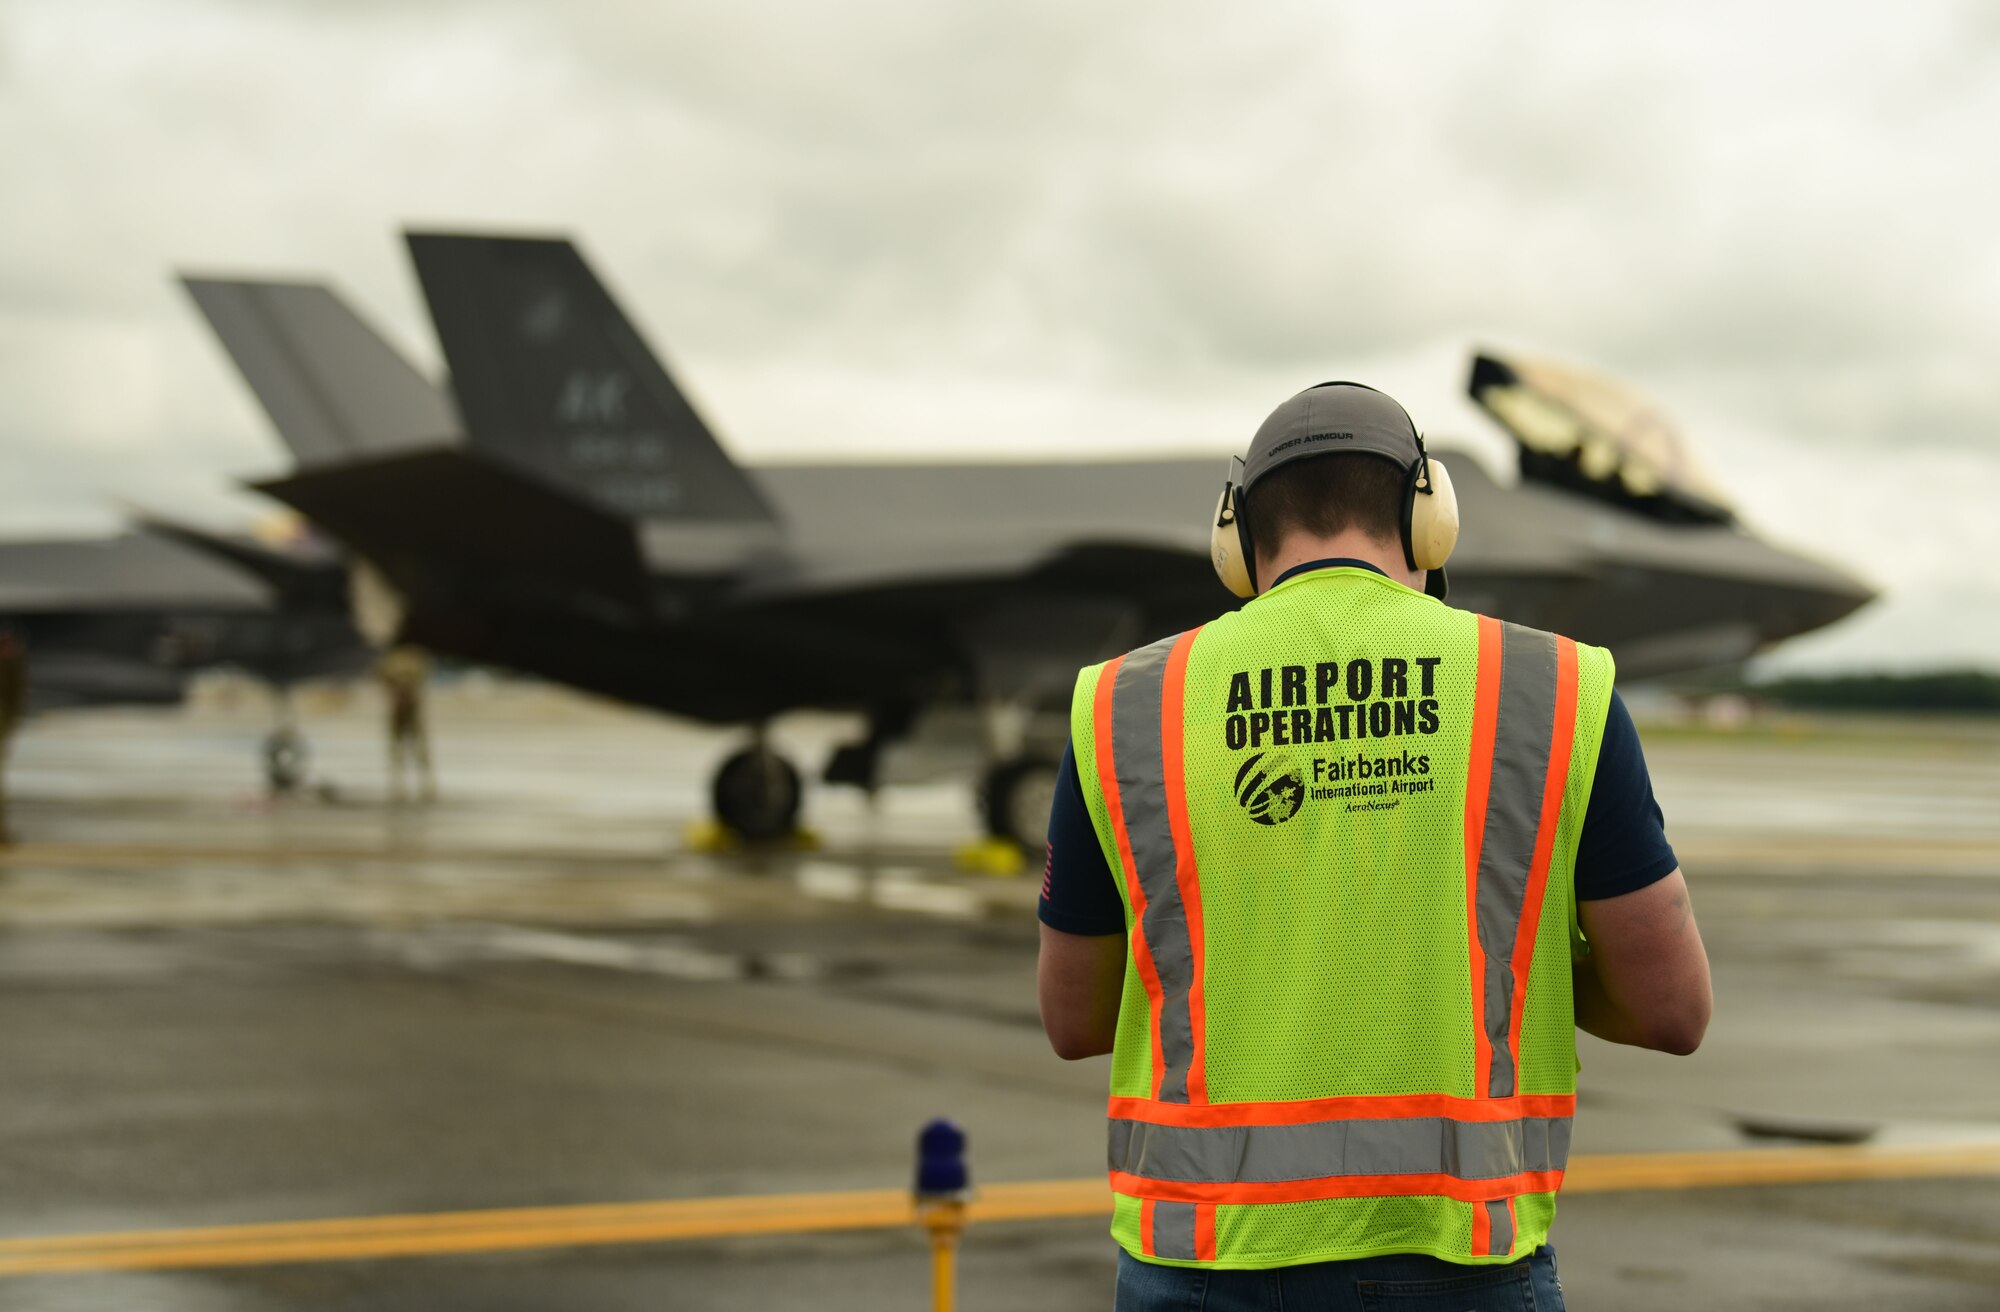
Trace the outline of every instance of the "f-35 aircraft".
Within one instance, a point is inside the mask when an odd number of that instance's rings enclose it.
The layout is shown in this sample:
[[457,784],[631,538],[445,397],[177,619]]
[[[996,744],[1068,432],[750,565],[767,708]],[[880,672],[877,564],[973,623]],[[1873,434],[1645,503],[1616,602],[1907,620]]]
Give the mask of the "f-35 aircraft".
[[[1224,460],[740,466],[733,460],[568,240],[412,233],[407,240],[450,372],[448,389],[422,376],[323,285],[187,278],[188,288],[300,462],[293,475],[257,485],[344,543],[358,560],[363,629],[378,641],[405,641],[709,723],[748,725],[750,743],[720,766],[712,790],[718,819],[757,839],[790,832],[800,805],[799,774],[765,742],[764,724],[805,707],[862,712],[869,732],[831,758],[827,780],[874,787],[884,752],[932,708],[958,705],[990,712],[1063,706],[1077,666],[1212,617],[1234,603],[1209,570],[1206,541]],[[1465,457],[1452,463],[1466,530],[1452,564],[1453,602],[1611,646],[1627,678],[1730,661],[1849,613],[1871,594],[1853,579],[1761,541],[1618,423],[1635,408],[1608,406],[1576,376],[1483,357],[1473,391],[1502,420],[1528,427],[1520,482],[1506,486]],[[996,732],[981,790],[993,834],[1038,842],[1054,777],[1051,761]]]
[[344,571],[332,551],[305,542],[281,547],[151,519],[132,531],[104,538],[61,538],[0,542],[0,626],[18,633],[28,653],[28,707],[30,712],[76,706],[169,704],[180,700],[192,675],[210,668],[231,667],[259,678],[280,693],[280,720],[262,747],[267,780],[277,789],[297,784],[305,767],[306,743],[289,721],[284,693],[298,681],[362,670],[374,655],[348,620]]

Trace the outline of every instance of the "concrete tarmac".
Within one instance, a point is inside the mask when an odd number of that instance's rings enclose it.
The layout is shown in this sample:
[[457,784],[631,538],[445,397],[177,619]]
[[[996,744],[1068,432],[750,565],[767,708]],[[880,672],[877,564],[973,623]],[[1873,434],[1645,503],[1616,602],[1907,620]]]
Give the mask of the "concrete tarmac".
[[[15,818],[26,842],[0,860],[0,1181],[0,1240],[292,1220],[901,1187],[922,1121],[946,1113],[970,1130],[975,1175],[988,1182],[1086,1177],[1102,1164],[1103,1061],[1063,1064],[1047,1053],[1032,1008],[1033,881],[958,874],[950,852],[975,834],[962,789],[949,783],[891,792],[874,808],[830,790],[811,801],[820,850],[704,856],[679,839],[700,816],[707,768],[731,742],[642,717],[520,696],[446,703],[437,731],[444,800],[429,808],[387,802],[378,722],[362,708],[308,715],[320,789],[275,805],[258,794],[252,754],[261,725],[249,711],[51,716],[17,743]],[[1719,1013],[1701,1052],[1677,1060],[1584,1040],[1577,1154],[1699,1153],[1844,1140],[1990,1151],[2000,1135],[2000,730],[1843,722],[1744,733],[1649,732],[1648,753],[1715,963]],[[1554,1238],[1572,1308],[1989,1309],[2000,1305],[2000,1177],[1970,1176],[1567,1193]],[[921,1308],[927,1256],[919,1233],[897,1228],[358,1260],[0,1277],[0,1308]],[[961,1277],[966,1310],[1108,1306],[1114,1255],[1101,1218],[992,1222],[968,1234]],[[832,741],[808,723],[785,738],[807,764]]]

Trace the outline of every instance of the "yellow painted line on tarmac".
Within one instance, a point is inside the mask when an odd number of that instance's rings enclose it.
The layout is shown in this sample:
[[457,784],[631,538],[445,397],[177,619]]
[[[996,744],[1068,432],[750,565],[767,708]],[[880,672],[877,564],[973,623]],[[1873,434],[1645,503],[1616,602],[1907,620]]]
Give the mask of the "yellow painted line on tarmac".
[[[456,862],[577,861],[576,853],[510,848],[439,848],[428,846],[305,846],[286,842],[267,846],[209,846],[195,845],[44,843],[0,847],[0,866],[77,868],[238,863],[289,864],[319,862],[345,863],[431,861]],[[659,861],[665,853],[638,851],[609,851],[585,856],[588,861]]]
[[[0,1239],[0,1277],[104,1270],[181,1269],[664,1242],[910,1226],[915,1220],[909,1195],[897,1189],[784,1195],[761,1195],[314,1220],[213,1227]],[[2000,1143],[1894,1149],[1817,1147],[1716,1152],[1586,1156],[1572,1161],[1564,1184],[1567,1193],[1684,1189],[1881,1179],[2000,1174]],[[972,1223],[1098,1216],[1111,1212],[1111,1198],[1103,1178],[993,1184],[982,1187],[969,1212]]]
[[1892,1148],[1823,1146],[1678,1153],[1595,1155],[1573,1159],[1564,1178],[1564,1193],[1670,1190],[1884,1179],[1899,1179],[2000,1174],[2000,1143],[1981,1142]]
[[[910,1196],[900,1189],[816,1194],[746,1196],[286,1222],[205,1228],[0,1239],[0,1276],[110,1269],[163,1269],[427,1255],[897,1227],[915,1224]],[[982,1188],[969,1213],[974,1222],[1089,1216],[1110,1211],[1110,1197],[1103,1179],[997,1184]]]

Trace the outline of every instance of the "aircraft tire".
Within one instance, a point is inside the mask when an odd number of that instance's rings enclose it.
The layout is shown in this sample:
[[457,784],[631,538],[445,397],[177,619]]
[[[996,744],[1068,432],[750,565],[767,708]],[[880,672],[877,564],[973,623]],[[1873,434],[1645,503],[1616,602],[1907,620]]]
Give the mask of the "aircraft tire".
[[711,798],[716,819],[744,841],[768,842],[786,838],[795,833],[802,800],[800,773],[785,758],[772,751],[748,747],[728,757],[717,770],[712,783]]
[[306,738],[294,729],[281,728],[272,731],[264,740],[261,751],[262,761],[267,786],[274,793],[290,793],[305,781],[310,754]]
[[997,763],[987,772],[980,790],[981,813],[989,836],[1011,840],[1027,851],[1039,851],[1046,840],[1049,813],[1054,797],[1058,771],[1057,762],[1043,757],[1017,757]]

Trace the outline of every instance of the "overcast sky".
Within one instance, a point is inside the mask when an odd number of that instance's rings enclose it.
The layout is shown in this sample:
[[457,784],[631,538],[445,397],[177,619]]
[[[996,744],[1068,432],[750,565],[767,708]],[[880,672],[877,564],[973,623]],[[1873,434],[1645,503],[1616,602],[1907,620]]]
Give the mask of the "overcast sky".
[[1431,432],[1502,449],[1459,396],[1468,344],[1491,341],[1597,364],[1660,397],[1760,529],[1860,570],[1890,591],[1871,611],[1786,653],[1791,665],[2000,663],[2000,395],[1991,367],[2000,350],[2000,6],[1908,0],[1844,19],[1828,4],[1172,4],[883,0],[529,3],[334,0],[0,1],[0,532],[107,529],[119,498],[237,523],[259,511],[229,480],[282,467],[266,423],[170,279],[173,268],[331,277],[427,365],[437,356],[395,233],[405,222],[575,234],[738,454],[753,459],[1230,450],[1289,391],[1328,376],[1361,376],[1397,391]]

